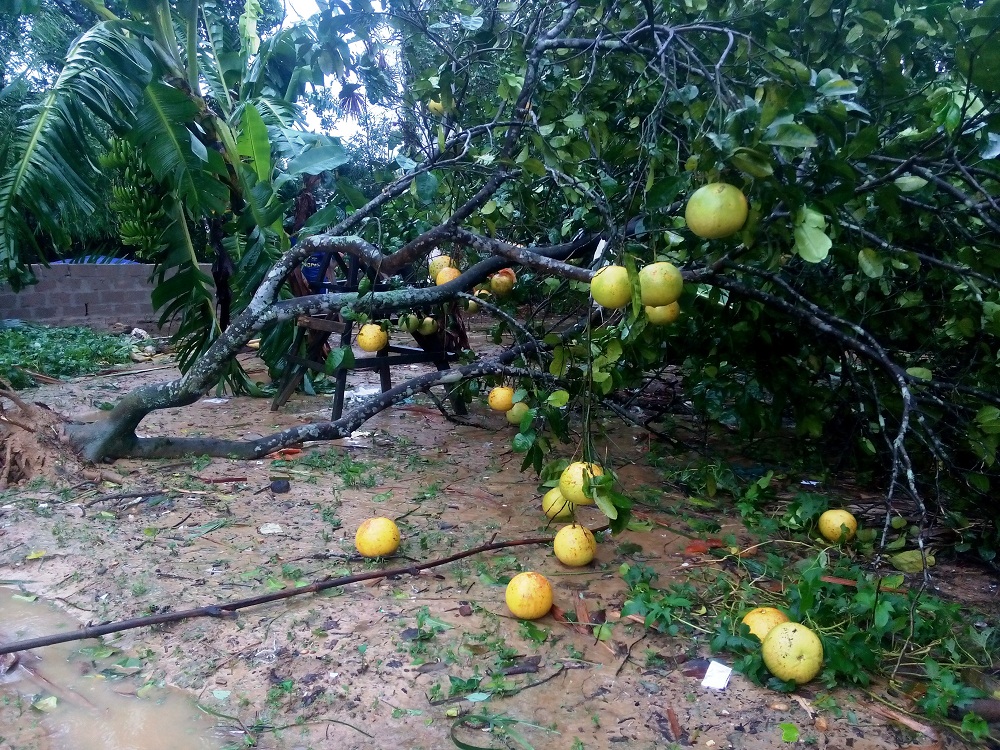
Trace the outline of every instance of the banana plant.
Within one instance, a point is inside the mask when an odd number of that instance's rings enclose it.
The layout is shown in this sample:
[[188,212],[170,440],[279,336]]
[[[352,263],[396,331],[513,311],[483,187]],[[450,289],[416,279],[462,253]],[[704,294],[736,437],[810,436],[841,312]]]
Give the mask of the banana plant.
[[[325,10],[325,26],[302,23],[281,28],[266,40],[256,34],[260,0],[246,0],[237,35],[222,22],[214,0],[129,0],[126,16],[119,17],[98,0],[82,0],[100,20],[72,44],[59,78],[22,120],[15,139],[0,155],[0,279],[17,289],[33,281],[30,264],[46,262],[37,235],[48,234],[58,247],[69,245],[60,217],[72,211],[101,211],[94,186],[102,179],[100,158],[121,138],[140,163],[119,171],[117,179],[127,191],[129,175],[142,169],[161,187],[158,251],[153,258],[154,304],[164,322],[178,323],[175,341],[183,369],[201,357],[226,324],[230,305],[236,313],[249,299],[264,273],[290,244],[281,222],[286,205],[279,195],[280,185],[299,174],[312,174],[347,163],[346,152],[335,139],[304,134],[299,102],[308,84],[322,86],[329,71],[344,76],[352,67],[347,23],[336,25],[338,33],[319,34],[338,10]],[[251,386],[236,364],[222,378],[236,390]],[[203,255],[215,256],[214,281],[197,264]]]

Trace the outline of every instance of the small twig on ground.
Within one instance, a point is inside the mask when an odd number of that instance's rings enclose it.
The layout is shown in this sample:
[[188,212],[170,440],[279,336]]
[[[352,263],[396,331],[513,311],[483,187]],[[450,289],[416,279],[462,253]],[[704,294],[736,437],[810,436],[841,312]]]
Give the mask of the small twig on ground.
[[122,492],[103,495],[86,503],[86,507],[88,508],[99,503],[117,500],[129,499],[149,496],[162,495],[166,493],[162,490],[152,489],[148,489],[132,492]]
[[[640,637],[631,643],[628,647],[624,658],[615,673],[615,678],[619,675],[625,666],[631,659],[632,650],[635,646],[646,638],[648,633],[644,633]],[[641,619],[640,622],[645,623]]]

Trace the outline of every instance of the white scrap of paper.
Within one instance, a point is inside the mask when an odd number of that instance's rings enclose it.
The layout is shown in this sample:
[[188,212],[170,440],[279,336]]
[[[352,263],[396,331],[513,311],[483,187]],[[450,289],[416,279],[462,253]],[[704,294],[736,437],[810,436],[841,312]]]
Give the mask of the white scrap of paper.
[[271,535],[283,533],[282,527],[276,523],[265,523],[259,527],[258,531],[263,535]]
[[718,690],[722,690],[726,688],[730,679],[733,669],[719,662],[711,660],[702,683],[702,687]]

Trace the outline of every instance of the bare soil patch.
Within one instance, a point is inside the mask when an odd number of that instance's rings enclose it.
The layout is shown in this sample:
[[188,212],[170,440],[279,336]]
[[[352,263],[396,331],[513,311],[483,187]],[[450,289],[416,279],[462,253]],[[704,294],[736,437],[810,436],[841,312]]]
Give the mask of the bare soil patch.
[[[736,674],[723,692],[701,687],[709,651],[704,638],[670,638],[618,617],[626,591],[619,565],[640,560],[660,572],[660,583],[719,576],[718,561],[690,550],[693,533],[670,514],[646,509],[655,529],[604,538],[593,566],[565,569],[547,547],[522,547],[486,554],[417,575],[405,575],[245,610],[235,618],[193,620],[106,638],[142,665],[125,680],[176,685],[213,713],[235,748],[250,737],[262,748],[441,748],[453,746],[563,748],[774,748],[782,745],[782,725],[794,724],[803,744],[834,748],[960,747],[947,736],[938,744],[877,714],[868,695],[837,692],[837,710],[812,713],[809,705],[823,690],[810,684],[799,692],[805,703],[765,690]],[[115,463],[124,485],[38,480],[0,495],[0,580],[55,602],[83,625],[226,602],[333,576],[439,558],[486,542],[548,534],[534,477],[518,472],[521,458],[508,447],[512,429],[501,416],[474,405],[472,418],[485,427],[455,425],[428,402],[417,401],[385,411],[347,441],[305,448],[300,455],[251,462],[207,459]],[[260,399],[207,397],[189,408],[150,415],[142,428],[158,433],[254,436],[329,414],[330,398],[297,396],[278,413]],[[501,581],[522,569],[539,570],[552,580],[559,609],[614,626],[610,640],[597,640],[591,627],[572,627],[549,615],[528,628],[508,615]],[[97,419],[96,407],[147,378],[169,378],[165,370],[42,387],[26,395],[65,414]],[[628,490],[663,493],[661,479],[646,461],[648,439],[638,431],[619,429],[610,436],[611,458]],[[353,530],[372,514],[396,518],[404,543],[394,560],[373,562],[355,556]],[[0,731],[9,747],[21,747],[17,724]],[[354,388],[375,386],[377,376],[352,376]],[[489,716],[491,734],[464,719]],[[723,532],[741,535],[742,527],[722,517]],[[604,523],[598,511],[582,516],[592,528]],[[35,735],[33,747],[62,747]]]

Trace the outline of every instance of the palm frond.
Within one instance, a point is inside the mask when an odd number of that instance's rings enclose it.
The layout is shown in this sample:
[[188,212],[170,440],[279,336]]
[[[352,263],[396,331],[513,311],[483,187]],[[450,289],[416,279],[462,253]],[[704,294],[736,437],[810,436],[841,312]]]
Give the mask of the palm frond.
[[227,29],[217,12],[217,4],[211,0],[205,0],[202,4],[201,10],[208,36],[199,49],[200,70],[207,84],[210,95],[218,103],[223,115],[228,118],[232,113],[234,104],[230,89],[236,82],[231,81],[231,73],[236,73],[237,83],[241,68],[239,55],[232,51],[235,40],[226,40]]
[[163,83],[153,82],[145,90],[143,103],[130,136],[156,178],[167,182],[183,200],[190,215],[207,214],[212,212],[223,213],[230,197],[228,186],[219,178],[227,174],[224,158],[215,150],[207,148],[195,135],[196,120],[200,113],[198,104],[185,92]]
[[[67,239],[60,225],[60,216],[71,207],[89,214],[95,207],[98,196],[94,188],[99,171],[92,153],[92,139],[103,142],[105,134],[101,122],[119,134],[128,129],[143,90],[150,81],[152,66],[139,44],[124,34],[125,24],[111,21],[98,24],[83,34],[69,50],[66,63],[54,85],[38,104],[28,109],[28,116],[15,135],[13,162],[0,179],[0,278],[7,277],[15,289],[32,280],[26,264],[34,260],[43,262],[35,235],[36,226],[64,245]],[[21,246],[34,252],[22,257]]]

